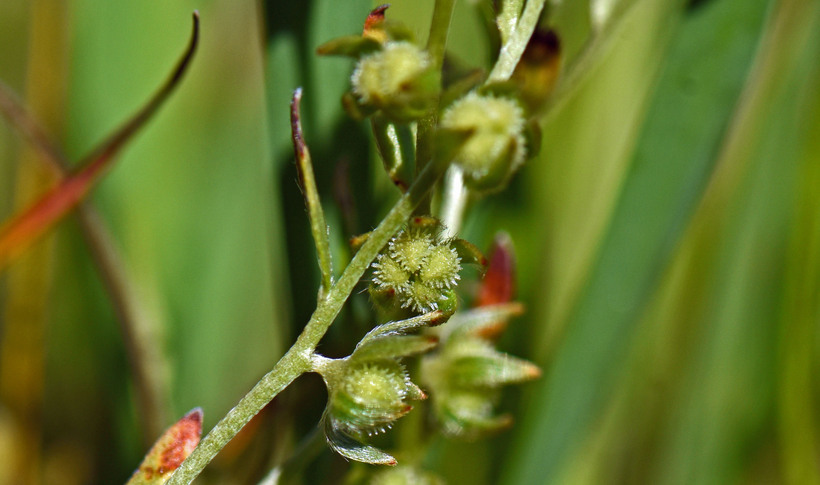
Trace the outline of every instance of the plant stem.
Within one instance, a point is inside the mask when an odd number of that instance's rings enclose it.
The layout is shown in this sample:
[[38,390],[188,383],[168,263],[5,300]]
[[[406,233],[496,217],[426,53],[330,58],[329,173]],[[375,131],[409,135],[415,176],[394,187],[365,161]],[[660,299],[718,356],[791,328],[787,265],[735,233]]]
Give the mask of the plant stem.
[[321,285],[320,298],[327,294],[332,284],[332,267],[329,243],[328,229],[319,197],[312,165],[310,153],[304,140],[301,123],[300,112],[300,107],[302,95],[302,88],[297,88],[293,95],[291,106],[291,121],[293,142],[299,179],[306,203],[312,233],[315,244],[321,275]]
[[[77,206],[77,215],[82,233],[109,297],[118,321],[135,388],[135,395],[141,423],[142,438],[149,446],[161,432],[166,422],[167,383],[162,370],[167,367],[167,361],[156,341],[146,338],[152,331],[153,323],[142,314],[133,279],[127,271],[108,228],[90,201],[85,201]],[[70,163],[29,111],[15,97],[8,86],[0,81],[0,111],[40,155],[37,159],[43,162],[56,178],[61,179],[70,176]]]
[[434,69],[440,72],[443,62],[449,28],[455,4],[455,0],[436,0],[433,13],[430,31],[426,48],[433,61]]
[[516,28],[521,10],[525,0],[504,0],[496,20],[496,24],[499,30],[502,42],[507,42],[511,34]]
[[487,82],[500,82],[508,80],[512,74],[524,51],[536,27],[546,0],[529,0],[526,5],[515,29],[502,47],[497,62],[488,77]]
[[452,166],[445,175],[444,184],[444,194],[441,209],[441,218],[445,228],[445,232],[444,237],[449,238],[455,237],[460,230],[469,197],[469,193],[463,181],[463,171],[456,166]]
[[[432,58],[434,69],[440,73],[443,63],[450,23],[455,5],[455,0],[436,0],[426,49]],[[417,127],[416,158],[416,165],[415,169],[417,176],[433,157],[433,140],[435,128],[438,122],[438,114],[439,108],[438,102],[434,109],[418,122]],[[419,205],[418,213],[429,214],[430,210],[430,197],[426,197]]]
[[412,185],[368,238],[345,269],[338,281],[332,286],[325,299],[321,300],[312,316],[295,343],[277,363],[208,434],[177,470],[167,483],[171,485],[189,484],[230,440],[270,401],[300,375],[311,370],[311,355],[358,282],[373,260],[392,236],[404,225],[414,209],[426,196],[445,171],[447,164],[436,161],[429,164]]

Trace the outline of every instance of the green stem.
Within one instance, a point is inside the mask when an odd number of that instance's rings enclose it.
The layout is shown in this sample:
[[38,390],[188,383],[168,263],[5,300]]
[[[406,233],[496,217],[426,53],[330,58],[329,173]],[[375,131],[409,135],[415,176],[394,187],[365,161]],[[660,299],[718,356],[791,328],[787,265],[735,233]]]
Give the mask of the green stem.
[[455,0],[436,0],[431,25],[427,46],[427,50],[433,61],[434,69],[440,72],[442,67],[448,34],[455,4]]
[[[456,0],[436,0],[426,49],[431,56],[435,72],[441,73],[449,29]],[[428,115],[418,121],[417,128],[416,157],[416,174],[419,174],[433,157],[433,140],[436,126],[438,122],[438,116],[439,106],[437,105]],[[419,204],[418,214],[430,214],[430,197],[425,197]]]
[[468,190],[464,184],[463,171],[456,166],[452,166],[448,171],[444,180],[444,193],[441,206],[441,219],[445,227],[445,232],[444,237],[451,238],[456,236],[460,230],[469,197]]
[[537,25],[546,0],[529,0],[526,5],[515,29],[502,47],[497,61],[488,77],[487,83],[507,81],[509,79],[521,57]]
[[515,29],[517,25],[524,2],[524,0],[504,0],[502,4],[501,9],[496,20],[496,24],[499,30],[502,42],[507,42],[510,36]]
[[406,193],[395,205],[358,251],[341,276],[318,306],[295,343],[269,373],[265,375],[209,433],[176,471],[167,483],[171,485],[189,484],[230,440],[270,401],[300,375],[311,370],[311,355],[358,282],[373,260],[392,236],[404,225],[414,209],[425,197],[442,175],[448,164],[436,162],[428,165]]

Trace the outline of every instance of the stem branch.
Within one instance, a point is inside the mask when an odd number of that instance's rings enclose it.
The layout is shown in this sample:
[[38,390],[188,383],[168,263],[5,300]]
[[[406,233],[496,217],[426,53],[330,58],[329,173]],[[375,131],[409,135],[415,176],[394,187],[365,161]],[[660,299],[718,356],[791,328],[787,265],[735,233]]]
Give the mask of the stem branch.
[[393,235],[404,225],[414,209],[425,197],[442,175],[447,163],[433,162],[428,165],[406,193],[394,206],[377,228],[373,231],[348,265],[339,279],[330,289],[326,297],[319,302],[318,306],[295,343],[280,360],[207,435],[170,478],[167,485],[181,485],[191,483],[224,446],[270,401],[300,375],[311,370],[311,355],[360,279],[379,252]]

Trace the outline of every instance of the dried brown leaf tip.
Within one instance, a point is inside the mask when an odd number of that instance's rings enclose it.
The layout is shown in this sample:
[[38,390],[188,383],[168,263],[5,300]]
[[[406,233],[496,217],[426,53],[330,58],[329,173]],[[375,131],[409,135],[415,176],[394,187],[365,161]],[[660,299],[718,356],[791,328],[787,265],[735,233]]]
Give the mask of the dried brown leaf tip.
[[127,485],[157,485],[165,483],[199,443],[201,434],[203,411],[197,407],[182,418],[165,432],[149,451],[141,465],[133,474]]

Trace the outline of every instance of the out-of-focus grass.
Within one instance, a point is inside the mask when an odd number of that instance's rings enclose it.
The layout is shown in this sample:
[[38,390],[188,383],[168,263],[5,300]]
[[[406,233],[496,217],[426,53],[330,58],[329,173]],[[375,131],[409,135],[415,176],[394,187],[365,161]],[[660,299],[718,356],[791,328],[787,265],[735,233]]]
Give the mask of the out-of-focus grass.
[[[503,346],[542,364],[546,375],[505,404],[518,416],[516,427],[497,439],[473,444],[436,442],[426,462],[454,483],[815,483],[818,296],[820,123],[820,8],[816,2],[792,0],[711,0],[691,3],[636,0],[567,101],[545,121],[543,151],[519,173],[507,192],[477,202],[467,219],[463,235],[484,247],[499,228],[510,232],[518,248],[520,293],[529,313],[512,324]],[[207,430],[276,360],[312,311],[318,278],[306,218],[292,167],[287,107],[293,88],[304,86],[303,120],[330,226],[337,272],[348,255],[343,242],[350,234],[370,230],[395,194],[372,157],[365,126],[346,119],[338,103],[353,62],[315,57],[314,47],[333,37],[357,32],[373,1],[256,2],[94,2],[83,0],[70,3],[65,136],[60,141],[75,160],[135,110],[164,78],[186,41],[191,10],[201,10],[203,44],[179,91],[127,150],[92,198],[111,227],[166,363],[169,420],[201,405]],[[123,344],[108,300],[73,219],[58,227],[52,286],[47,298],[45,401],[40,413],[42,472],[84,483],[122,483],[144,453]],[[31,10],[27,1],[15,0],[0,3],[0,77],[18,90],[24,88]],[[450,43],[454,56],[468,64],[487,64],[491,55],[479,17],[468,2],[458,2]],[[578,57],[591,31],[587,3],[564,0],[551,6],[550,19],[564,42],[565,66]],[[320,351],[345,353],[370,322],[365,298],[357,294]],[[11,215],[19,140],[4,124],[0,129],[0,216]],[[434,2],[398,0],[387,13],[408,23],[423,41]],[[299,380],[278,410],[321,410],[323,394]],[[9,468],[3,461],[15,415],[0,401],[0,482]],[[312,427],[316,414],[298,421],[289,414],[287,423],[260,434],[277,436]],[[352,211],[340,207],[339,164],[346,164],[352,192]],[[311,472],[317,481],[341,463],[325,456]],[[242,481],[254,472],[211,474],[211,481]],[[246,465],[229,452],[219,466]],[[11,324],[4,309],[0,332]],[[12,291],[4,287],[0,299],[4,305]]]

